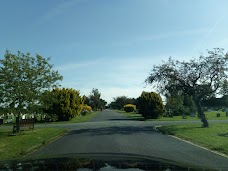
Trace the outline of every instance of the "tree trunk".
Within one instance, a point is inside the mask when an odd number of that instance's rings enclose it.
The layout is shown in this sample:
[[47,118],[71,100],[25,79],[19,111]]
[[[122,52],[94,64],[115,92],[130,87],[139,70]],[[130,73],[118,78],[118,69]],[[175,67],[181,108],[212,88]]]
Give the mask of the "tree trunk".
[[16,133],[19,133],[20,131],[20,118],[21,112],[22,111],[18,110],[18,114],[16,118]]
[[203,112],[200,100],[197,100],[196,103],[197,110],[198,112],[198,116],[201,120],[203,123],[203,127],[209,127],[209,124],[206,118],[204,113]]
[[20,131],[20,117],[18,115],[16,118],[16,133],[19,133]]

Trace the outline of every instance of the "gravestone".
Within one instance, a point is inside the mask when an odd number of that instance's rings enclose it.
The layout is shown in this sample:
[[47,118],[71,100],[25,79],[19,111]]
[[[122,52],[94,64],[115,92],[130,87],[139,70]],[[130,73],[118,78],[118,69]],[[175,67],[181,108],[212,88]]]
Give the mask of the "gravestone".
[[11,113],[11,118],[14,120],[15,117],[13,113]]
[[22,119],[25,119],[25,114],[23,114],[22,117]]

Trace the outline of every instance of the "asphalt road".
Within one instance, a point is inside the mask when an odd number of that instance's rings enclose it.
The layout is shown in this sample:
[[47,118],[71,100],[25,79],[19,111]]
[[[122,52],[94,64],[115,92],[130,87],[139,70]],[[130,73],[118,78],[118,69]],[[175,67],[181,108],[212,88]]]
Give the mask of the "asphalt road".
[[69,133],[50,144],[42,148],[42,149],[31,154],[32,156],[41,155],[71,154],[76,153],[109,154],[132,154],[162,158],[196,166],[205,166],[218,169],[228,170],[228,158],[226,158],[211,152],[195,146],[167,135],[164,135],[155,131],[152,127],[157,124],[153,122],[136,121],[132,121],[118,113],[110,110],[106,110],[101,112],[89,122],[77,124],[73,124],[67,127],[71,130]]

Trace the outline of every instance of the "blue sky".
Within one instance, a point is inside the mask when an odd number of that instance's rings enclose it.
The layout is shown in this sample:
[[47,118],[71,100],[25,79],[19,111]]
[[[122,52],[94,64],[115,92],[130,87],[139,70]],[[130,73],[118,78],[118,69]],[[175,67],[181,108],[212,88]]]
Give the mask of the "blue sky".
[[144,82],[153,66],[159,64],[171,56],[176,59],[185,60],[194,57],[198,57],[201,53],[205,53],[206,49],[211,49],[215,47],[221,47],[228,51],[228,19],[227,13],[228,1],[212,0],[111,0],[41,0],[37,1],[25,0],[1,0],[0,5],[0,58],[3,58],[6,48],[14,53],[18,50],[25,52],[37,53],[44,57],[51,57],[51,61],[54,65],[54,69],[58,69],[60,73],[64,77],[61,83],[62,87],[68,87],[80,90],[81,94],[89,95],[93,88],[98,88],[101,93],[103,98],[109,102],[116,96],[125,95],[129,97],[138,97],[142,91],[152,91],[151,87],[146,87]]

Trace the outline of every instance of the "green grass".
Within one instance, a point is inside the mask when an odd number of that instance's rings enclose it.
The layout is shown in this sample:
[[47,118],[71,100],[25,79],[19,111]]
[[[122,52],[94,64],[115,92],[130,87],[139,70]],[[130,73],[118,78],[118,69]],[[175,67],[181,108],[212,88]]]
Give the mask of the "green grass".
[[223,124],[210,124],[210,127],[206,128],[202,128],[200,124],[193,124],[181,125],[163,126],[158,128],[160,131],[166,134],[174,135],[183,139],[188,140],[192,142],[208,148],[215,151],[218,151],[227,155],[228,155],[228,124],[221,123]]
[[9,134],[13,133],[12,132],[11,128],[10,130],[0,130],[0,158],[1,160],[5,160],[17,158],[25,155],[46,144],[50,142],[59,136],[62,135],[68,131],[66,129],[54,128],[43,128],[41,129],[36,129],[27,131],[23,131],[15,136]]
[[77,116],[69,121],[64,121],[56,122],[52,122],[50,123],[56,124],[60,124],[73,123],[77,123],[86,122],[93,118],[94,117],[98,114],[98,111],[94,112],[85,114],[87,115],[81,116]]
[[[206,116],[207,119],[210,120],[225,120],[227,119],[228,121],[228,117],[226,117],[226,113],[221,111],[213,111],[209,112],[204,112]],[[186,116],[186,119],[183,119],[182,116],[173,116],[172,118],[170,117],[163,117],[156,119],[152,119],[150,120],[165,121],[172,121],[187,120],[198,120],[198,117],[197,116],[193,117],[189,116]],[[220,113],[220,117],[215,116],[217,115],[215,114]]]
[[97,110],[96,112],[89,113],[84,116],[77,116],[68,122],[72,123],[75,123],[84,122],[88,121],[94,117],[98,114]]
[[144,121],[145,119],[145,118],[141,116],[142,115],[135,112],[126,112],[122,110],[115,110],[116,112],[121,113],[125,116],[133,120]]
[[[206,118],[209,120],[228,120],[228,117],[226,117],[226,113],[221,111],[212,111],[210,112],[205,112]],[[183,119],[182,116],[175,116],[171,117],[161,117],[157,119],[149,119],[146,121],[178,121],[182,120],[180,121],[189,120],[199,120],[197,116],[195,117],[186,116],[186,119]],[[124,111],[120,110],[114,110],[120,113],[121,113],[125,114],[123,115],[134,120],[145,120],[141,115],[135,112],[132,112],[128,113]],[[219,117],[216,116],[217,113],[220,113],[221,116]]]

